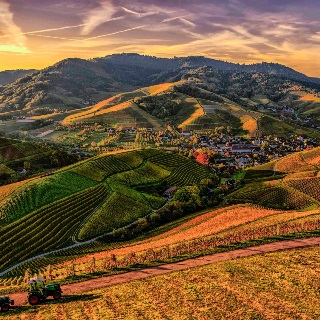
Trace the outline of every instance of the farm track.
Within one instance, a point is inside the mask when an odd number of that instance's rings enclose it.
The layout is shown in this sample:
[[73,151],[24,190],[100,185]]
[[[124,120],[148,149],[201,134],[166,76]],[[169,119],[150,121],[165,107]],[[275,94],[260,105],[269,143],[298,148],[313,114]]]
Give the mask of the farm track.
[[[65,295],[82,293],[92,290],[119,284],[132,281],[184,270],[191,268],[203,266],[219,262],[237,259],[256,255],[260,255],[285,250],[302,248],[320,245],[320,237],[310,238],[282,241],[237,250],[214,254],[187,260],[176,263],[162,265],[158,266],[116,275],[94,279],[62,286],[63,294]],[[15,305],[20,306],[27,302],[27,293],[23,292],[17,292],[10,295],[11,299],[15,299]]]

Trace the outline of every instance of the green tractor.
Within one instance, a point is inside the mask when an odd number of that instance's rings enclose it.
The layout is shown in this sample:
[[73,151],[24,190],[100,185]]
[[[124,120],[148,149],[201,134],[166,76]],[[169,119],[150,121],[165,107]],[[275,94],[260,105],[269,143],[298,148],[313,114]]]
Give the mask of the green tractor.
[[28,301],[31,305],[35,305],[41,302],[42,301],[46,300],[46,298],[51,296],[54,300],[60,299],[62,295],[62,291],[59,284],[52,283],[46,284],[43,278],[36,278],[28,281],[30,285],[28,296]]
[[9,296],[0,296],[0,310],[4,312],[5,312],[9,311],[10,307],[10,306],[14,305],[14,301],[12,300],[10,300]]

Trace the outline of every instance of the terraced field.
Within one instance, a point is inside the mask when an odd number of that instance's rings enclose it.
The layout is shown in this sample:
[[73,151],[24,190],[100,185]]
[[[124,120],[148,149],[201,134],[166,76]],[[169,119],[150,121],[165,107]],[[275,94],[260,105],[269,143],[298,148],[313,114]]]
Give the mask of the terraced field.
[[[182,223],[166,232],[162,232],[157,235],[138,242],[125,245],[121,244],[120,248],[112,248],[107,251],[76,259],[73,262],[77,274],[84,274],[92,262],[92,257],[95,257],[96,270],[106,271],[106,260],[115,255],[119,264],[123,267],[130,265],[130,261],[128,257],[134,256],[136,262],[159,260],[180,255],[201,252],[208,250],[219,250],[220,246],[224,246],[254,239],[258,239],[283,235],[299,232],[315,230],[320,227],[319,222],[320,214],[319,210],[307,211],[290,211],[272,210],[260,207],[244,205],[237,205],[208,212]],[[65,274],[68,267],[68,263],[63,263],[52,267],[52,275],[57,278],[61,278]]]
[[320,201],[320,178],[318,177],[313,177],[315,178],[298,179],[294,179],[286,180],[286,184],[291,187],[297,190],[310,196],[319,201]]
[[[87,273],[93,253],[100,269],[105,264],[104,260],[114,253],[124,267],[130,260],[127,255],[136,255],[137,259],[149,259],[163,257],[169,245],[172,256],[209,249],[214,250],[222,245],[230,245],[234,243],[273,236],[319,229],[319,212],[318,177],[314,176],[309,178],[273,180],[248,184],[228,196],[226,200],[229,203],[244,203],[239,205],[224,208],[199,215],[192,219],[184,218],[173,227],[165,227],[159,234],[129,245],[121,244],[122,248],[116,248],[103,252],[108,246],[103,240],[87,243],[82,246],[71,248],[61,254],[57,254],[28,263],[9,274],[8,283],[21,283],[24,270],[27,266],[35,272],[39,270],[43,273],[48,263],[53,264],[53,276],[63,278],[67,273],[68,263],[55,264],[90,252],[90,256],[74,260],[76,274]],[[71,195],[58,199],[49,204],[45,204],[8,224],[0,229],[0,235],[6,234],[6,230],[13,229],[15,234],[8,233],[8,238],[1,249],[18,262],[28,256],[24,250],[24,245],[30,245],[27,235],[22,230],[31,217],[39,217],[40,212],[44,212],[53,219],[55,225],[68,225],[68,231],[61,242],[48,239],[31,250],[30,255],[69,244],[76,231],[77,238],[84,240],[102,235],[136,221],[163,205],[163,198],[148,193],[149,183],[151,187],[160,182],[167,181],[168,186],[185,186],[199,183],[203,179],[211,175],[205,167],[177,154],[165,153],[155,149],[144,150],[99,157],[89,160],[80,165],[75,165],[53,176],[65,176],[67,181],[73,174],[90,185],[83,184],[82,188]],[[73,205],[79,212],[83,212],[80,218],[76,220],[71,216],[67,219],[66,215],[57,216],[54,212],[64,212],[64,204],[74,198],[79,200]],[[318,151],[312,150],[301,154],[289,156],[308,165],[307,161],[318,158]],[[256,174],[257,179],[264,170],[268,173],[278,171],[278,164],[271,163],[258,168],[252,169],[250,174]],[[6,247],[10,237],[23,249],[21,253]],[[86,174],[87,169],[98,168],[96,176],[89,180]],[[80,204],[87,199],[91,191],[93,206],[86,207]],[[41,221],[44,229],[48,228],[45,214]],[[248,202],[270,207],[266,208],[243,204]],[[302,173],[288,168],[289,175]],[[16,188],[12,193],[8,192],[7,201],[11,194],[19,195]],[[12,263],[3,261],[2,269]],[[27,185],[21,186],[21,190],[29,190]],[[94,197],[102,192],[104,196]],[[298,166],[293,161],[293,169]],[[291,211],[281,211],[284,209],[291,209]],[[301,171],[309,174],[311,171]],[[279,160],[285,162],[286,158]]]
[[174,186],[192,185],[200,183],[201,180],[207,178],[208,176],[208,170],[204,167],[195,163],[190,160],[189,163],[180,166],[173,170],[171,174],[167,179],[169,185]]
[[3,269],[12,264],[26,259],[37,254],[59,248],[68,244],[72,234],[84,217],[88,216],[107,196],[106,187],[101,184],[86,190],[43,207],[4,227],[0,229],[1,242],[0,247],[2,254],[0,258],[0,269]]
[[227,201],[231,203],[253,203],[272,208],[287,209],[301,209],[306,208],[312,205],[314,201],[308,197],[308,194],[304,194],[300,192],[289,189],[284,186],[280,185],[271,185],[267,183],[252,183],[247,185],[239,190],[231,194],[227,197]]
[[[144,194],[133,187],[161,183],[166,178],[180,186],[196,184],[203,178],[208,178],[211,174],[206,168],[182,156],[175,154],[167,154],[161,151],[152,149],[143,150],[97,157],[72,166],[68,168],[50,176],[0,188],[3,197],[0,203],[0,236],[1,240],[0,249],[4,253],[0,258],[0,271],[13,264],[38,254],[63,247],[72,244],[72,239],[79,236],[80,240],[86,240],[125,226],[150,213],[164,204],[162,194],[156,195],[148,193],[144,187]],[[176,169],[180,164],[184,169],[185,173]]]
[[3,226],[15,221],[24,216],[44,206],[53,202],[64,198],[89,187],[94,186],[97,182],[69,171],[65,171],[45,178],[33,180],[19,188],[11,197],[7,197],[0,202],[1,205],[0,210],[0,226]]

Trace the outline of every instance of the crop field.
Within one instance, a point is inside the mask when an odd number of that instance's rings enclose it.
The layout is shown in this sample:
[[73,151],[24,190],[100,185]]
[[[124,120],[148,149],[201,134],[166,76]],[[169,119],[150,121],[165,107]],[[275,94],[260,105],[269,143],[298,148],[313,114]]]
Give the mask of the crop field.
[[301,209],[309,207],[313,204],[312,200],[300,193],[291,190],[279,185],[274,185],[258,183],[251,183],[229,195],[227,198],[228,202],[233,203],[252,203],[261,205],[272,208],[287,209]]
[[6,198],[0,202],[1,205],[0,210],[0,224],[1,226],[12,222],[35,210],[36,210],[47,204],[71,195],[76,192],[95,185],[97,182],[72,172],[66,171],[51,176],[35,180],[28,183],[21,187],[18,192],[13,195]]
[[203,179],[208,178],[209,174],[209,172],[207,168],[196,163],[190,160],[185,164],[180,166],[174,169],[170,175],[166,180],[167,180],[169,185],[174,186],[192,185],[197,184]]
[[2,317],[7,320],[56,319],[66,320],[89,319],[138,319],[142,317],[146,319],[242,319],[315,319],[320,317],[318,292],[320,279],[319,274],[320,262],[317,248],[308,248],[260,255],[228,261],[154,277],[142,280],[138,280],[67,297],[60,303],[49,303],[39,306],[35,311],[30,307],[25,307],[21,314],[8,314]]
[[[297,232],[309,231],[319,229],[320,214],[319,210],[305,211],[283,211],[245,205],[237,205],[216,210],[200,215],[169,230],[139,242],[122,245],[118,248],[111,248],[107,251],[91,254],[95,251],[89,248],[95,244],[89,244],[81,253],[91,252],[90,256],[74,259],[73,264],[78,275],[86,274],[90,268],[93,255],[96,260],[96,270],[106,271],[106,262],[113,253],[122,267],[130,266],[129,256],[135,255],[137,262],[153,261],[181,255],[217,249],[221,246],[230,245],[249,240],[284,235]],[[57,279],[67,278],[69,261],[59,265],[59,259],[46,258],[44,262],[42,258],[26,265],[34,271],[45,272],[45,264],[52,263],[52,278]],[[3,280],[8,284],[13,283],[21,283],[21,274],[24,270],[20,268],[14,272],[11,272],[9,278]],[[81,252],[76,248],[69,250],[68,254],[74,257]],[[61,257],[62,261],[66,261],[66,257]],[[105,245],[100,248],[107,250]]]
[[126,163],[113,156],[108,156],[106,157],[102,157],[96,160],[93,160],[91,163],[95,166],[101,170],[105,172],[105,176],[109,176],[113,174],[131,169],[131,167]]
[[231,123],[222,118],[218,117],[217,113],[214,114],[206,114],[199,117],[187,125],[186,124],[185,129],[192,130],[212,129],[213,129],[217,126],[227,126]]
[[184,164],[186,160],[184,157],[175,153],[162,153],[152,157],[150,160],[153,163],[169,170],[171,170]]
[[122,143],[131,142],[135,142],[136,134],[137,133],[121,133],[118,138],[117,141],[118,142]]
[[[181,122],[178,127],[180,128],[184,128],[188,125],[192,123],[196,119],[204,115],[204,110],[201,104],[194,98],[185,98],[185,102],[188,106],[189,107],[185,107],[176,115],[180,118],[183,118],[179,121],[182,121]],[[184,115],[187,119],[183,119]]]
[[[164,233],[133,244],[109,251],[95,254],[97,259],[105,257],[114,254],[118,256],[126,255],[134,252],[136,253],[146,251],[149,249],[154,249],[202,238],[214,235],[222,235],[226,237],[236,233],[238,229],[239,231],[247,230],[247,225],[251,225],[257,229],[262,227],[275,225],[304,217],[310,218],[315,216],[319,217],[319,211],[313,211],[300,212],[294,211],[284,211],[262,208],[246,205],[235,205],[229,207],[211,211],[182,224]],[[74,260],[76,263],[88,261],[90,257],[85,257]]]
[[[164,205],[165,201],[161,194],[149,194],[147,188],[149,184],[156,185],[169,178],[175,183],[191,185],[199,183],[202,178],[208,178],[211,174],[205,167],[185,157],[174,154],[167,154],[157,149],[147,149],[142,150],[97,157],[72,165],[49,176],[7,186],[0,188],[1,199],[0,216],[0,235],[1,241],[0,248],[4,254],[0,260],[0,269],[4,269],[14,262],[25,260],[32,256],[72,244],[76,238],[87,239],[107,233],[132,223]],[[143,186],[143,192],[136,190],[133,186]]]
[[142,164],[143,160],[144,159],[140,156],[140,152],[133,151],[131,152],[126,152],[115,155],[113,157],[123,162],[124,162],[132,168],[138,167],[138,166]]
[[79,235],[79,239],[84,240],[92,238],[121,227],[124,225],[131,223],[135,221],[140,217],[144,216],[150,212],[150,207],[129,197],[125,195],[120,193],[114,192],[101,207],[88,221],[83,227]]
[[[134,98],[149,94],[147,88],[145,92],[141,91],[137,91],[120,94],[100,102],[89,109],[67,117],[63,120],[63,124],[72,123],[81,121],[86,122],[95,122],[102,123],[109,126],[114,127],[120,124],[130,127],[153,127],[158,129],[163,128],[163,123],[138,107],[133,101]],[[154,92],[162,92],[158,88]],[[154,91],[151,87],[150,91]],[[160,85],[161,88],[165,88]]]
[[299,99],[302,101],[309,101],[320,102],[320,97],[317,96],[313,94],[307,94]]
[[70,243],[70,237],[81,221],[103,201],[107,195],[105,186],[101,184],[95,187],[90,188],[64,199],[52,203],[23,217],[17,221],[7,225],[0,230],[1,241],[0,246],[2,254],[0,258],[0,269],[4,269],[12,264],[28,258],[38,253],[49,251]]
[[155,129],[156,130],[161,130],[165,127],[161,120],[153,116],[144,110],[140,108],[139,108],[137,104],[133,103],[130,108],[135,115],[137,119],[137,127],[151,127]]
[[147,94],[154,95],[164,92],[168,90],[172,87],[179,84],[181,82],[178,82],[174,83],[164,83],[157,85],[144,88],[140,89]]
[[70,171],[93,180],[100,182],[101,181],[107,176],[107,172],[103,170],[91,162],[86,162],[88,163],[85,163],[75,167],[75,168],[70,170]]
[[292,133],[292,135],[296,131],[293,127],[286,123],[277,119],[266,116],[264,116],[259,120],[260,130],[261,128],[263,134],[285,135]]
[[28,182],[32,180],[33,179],[26,179],[28,180],[23,180],[18,182],[3,186],[0,187],[0,199],[3,199],[8,196],[21,187]]
[[320,201],[320,178],[318,177],[313,177],[315,178],[299,179],[294,179],[286,180],[285,182],[287,185],[304,193],[319,201]]
[[302,153],[302,157],[304,161],[313,165],[320,165],[320,148],[318,147],[306,152]]
[[133,199],[138,202],[140,202],[146,205],[150,205],[149,202],[143,194],[133,188],[130,187],[125,184],[120,183],[114,180],[109,179],[108,182],[109,186],[113,192],[116,192],[124,195]]
[[306,162],[300,153],[296,154],[293,154],[277,162],[277,166],[276,167],[277,171],[282,172],[289,172],[287,173],[293,172],[310,171],[315,170],[315,166]]
[[286,175],[283,180],[297,179],[301,179],[314,177],[317,176],[317,171],[302,171],[304,172],[299,172],[291,173]]
[[91,107],[85,108],[88,110],[78,112],[75,114],[70,115],[64,118],[63,122],[65,124],[71,123],[80,119],[87,116],[94,115],[94,113],[101,109],[103,109],[111,105],[116,101],[119,100],[119,95],[117,95],[112,97],[101,101],[95,105]]
[[151,162],[147,161],[144,165],[134,170],[128,171],[114,175],[111,180],[130,186],[145,184],[156,182],[164,179],[170,175],[170,171],[156,165]]
[[[170,248],[171,255],[178,255],[184,252],[196,252],[221,245],[226,245],[239,242],[244,241],[308,230],[314,230],[319,228],[320,215],[319,210],[299,211],[282,211],[247,205],[235,205],[211,211],[198,216],[186,222],[184,220],[177,226],[157,235],[136,243],[131,243],[129,246],[123,245],[119,248],[93,254],[97,260],[97,266],[104,265],[103,261],[112,254],[115,254],[124,266],[126,266],[127,256],[135,254],[145,260],[150,250],[156,251],[159,257]],[[44,270],[47,263],[52,263],[54,272],[51,274],[56,278],[63,278],[67,268],[65,264],[55,266],[59,259],[66,260],[69,255],[73,257],[80,254],[92,253],[88,256],[74,260],[76,268],[78,274],[86,273],[90,264],[92,254],[98,249],[99,245],[93,243],[83,248],[74,248],[65,253],[67,255],[63,257],[41,259],[27,264],[34,272]],[[11,272],[9,278],[4,280],[7,284],[14,283],[21,283],[21,272],[23,276],[24,269],[19,268],[15,272]],[[102,245],[101,250],[106,250],[106,245]]]

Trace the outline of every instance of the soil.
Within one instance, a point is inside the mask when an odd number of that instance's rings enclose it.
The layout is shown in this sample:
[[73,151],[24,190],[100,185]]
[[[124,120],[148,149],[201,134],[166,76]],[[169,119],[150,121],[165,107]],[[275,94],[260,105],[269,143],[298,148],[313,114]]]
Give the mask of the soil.
[[[294,249],[312,246],[320,246],[320,237],[312,238],[290,240],[278,242],[226,252],[214,254],[187,260],[181,262],[163,265],[117,275],[110,276],[93,279],[77,283],[62,285],[63,295],[75,294],[86,292],[91,290],[127,282],[165,274],[190,268],[202,266],[218,262],[230,260],[262,254],[280,251],[283,250]],[[10,298],[15,301],[15,306],[21,306],[27,302],[27,292],[17,292],[10,294]]]

